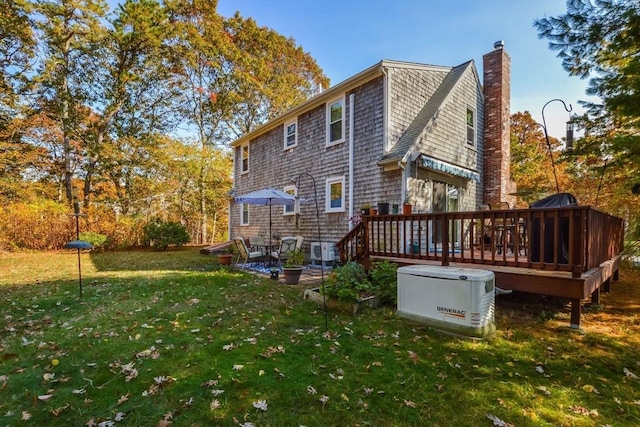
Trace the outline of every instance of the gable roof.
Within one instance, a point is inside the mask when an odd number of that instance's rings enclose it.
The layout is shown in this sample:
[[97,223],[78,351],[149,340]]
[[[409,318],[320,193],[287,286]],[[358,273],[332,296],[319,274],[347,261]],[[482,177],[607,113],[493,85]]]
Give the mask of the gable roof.
[[381,61],[355,75],[324,91],[310,98],[306,101],[293,107],[282,114],[257,127],[253,130],[241,136],[232,142],[231,146],[236,147],[282,124],[287,119],[305,112],[325,103],[340,94],[348,91],[372,79],[384,74],[384,69],[388,67],[401,68],[417,68],[427,70],[434,70],[441,71],[451,69],[451,67],[392,60],[381,60]]
[[452,68],[436,90],[426,103],[389,152],[382,157],[377,164],[381,166],[396,163],[400,161],[404,162],[422,133],[431,123],[437,116],[439,109],[443,106],[458,83],[467,72],[474,69],[474,62],[472,60]]

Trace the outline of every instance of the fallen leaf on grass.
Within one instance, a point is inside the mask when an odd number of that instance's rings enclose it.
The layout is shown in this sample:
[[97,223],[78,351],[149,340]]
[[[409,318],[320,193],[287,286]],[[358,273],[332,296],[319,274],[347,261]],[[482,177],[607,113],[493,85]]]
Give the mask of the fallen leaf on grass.
[[406,400],[405,398],[404,402],[405,406],[409,407],[414,408],[416,407],[416,403],[410,400]]
[[568,408],[570,409],[575,413],[576,413],[589,416],[596,417],[599,415],[597,410],[590,410],[584,407],[576,405],[573,405]]
[[600,394],[596,387],[592,386],[594,385],[587,384],[582,387],[582,389],[585,391],[591,393]]
[[548,396],[552,394],[551,393],[545,386],[540,386],[536,388],[544,393],[544,394]]
[[220,408],[221,406],[220,402],[216,399],[214,399],[210,404],[210,410],[215,410]]
[[510,423],[504,421],[492,414],[486,414],[487,418],[492,421],[494,426],[503,427],[514,427],[514,425]]
[[22,415],[21,419],[22,421],[26,421],[30,419],[31,418],[31,414],[30,413],[26,411],[22,411]]
[[63,410],[67,409],[70,405],[68,404],[61,407],[51,410],[51,412],[55,417],[59,417],[58,416]]
[[638,379],[638,376],[625,367],[623,370],[623,372],[627,378],[636,379]]
[[53,394],[48,394],[44,395],[39,395],[38,398],[39,400],[44,401],[45,401],[53,397]]
[[129,400],[130,393],[125,394],[127,395],[122,395],[117,402],[116,405],[117,406]]
[[253,407],[257,409],[259,409],[263,411],[267,411],[268,407],[268,405],[266,401],[264,400],[259,400],[255,402],[253,402]]

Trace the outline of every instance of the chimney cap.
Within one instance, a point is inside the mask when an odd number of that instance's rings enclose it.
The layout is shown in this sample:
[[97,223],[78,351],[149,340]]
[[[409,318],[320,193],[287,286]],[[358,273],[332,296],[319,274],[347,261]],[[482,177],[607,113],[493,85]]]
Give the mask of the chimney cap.
[[502,50],[504,47],[504,42],[503,40],[499,40],[494,43],[494,49],[498,50]]

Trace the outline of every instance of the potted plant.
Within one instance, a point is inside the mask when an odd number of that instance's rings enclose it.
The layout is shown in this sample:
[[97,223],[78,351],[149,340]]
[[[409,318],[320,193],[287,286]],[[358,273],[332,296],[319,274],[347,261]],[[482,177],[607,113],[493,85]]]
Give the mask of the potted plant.
[[412,205],[411,201],[409,197],[407,197],[404,201],[402,207],[402,213],[405,215],[410,215],[412,212]]
[[379,215],[388,215],[390,211],[390,203],[386,202],[381,202],[377,204],[378,208],[378,211]]
[[234,255],[234,246],[229,246],[218,254],[218,260],[220,265],[225,266],[230,266],[232,262],[232,259]]
[[371,204],[366,203],[362,205],[361,210],[361,215],[370,215]]
[[285,261],[283,267],[283,271],[286,284],[294,285],[298,284],[301,274],[303,270],[304,257],[304,253],[299,249],[295,249],[291,254]]

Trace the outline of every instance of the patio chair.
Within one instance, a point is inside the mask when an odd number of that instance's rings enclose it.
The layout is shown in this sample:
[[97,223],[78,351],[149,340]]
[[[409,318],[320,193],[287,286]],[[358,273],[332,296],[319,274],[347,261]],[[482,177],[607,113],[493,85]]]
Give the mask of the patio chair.
[[243,238],[241,237],[235,239],[236,247],[238,251],[238,255],[235,262],[234,266],[237,266],[240,260],[243,260],[242,265],[246,264],[251,261],[253,262],[262,261],[265,255],[262,251],[249,250]]
[[277,261],[278,265],[282,267],[282,263],[288,259],[293,251],[298,247],[298,242],[301,237],[284,237],[280,239],[280,244],[278,250],[271,253],[271,258]]
[[[509,217],[506,218],[496,217],[494,225],[496,236],[496,244],[495,246],[498,254],[502,254],[503,250],[506,252],[509,248],[513,254],[514,250],[514,239],[513,234],[515,231],[515,223],[513,218]],[[509,202],[501,202],[496,204],[490,204],[491,210],[507,210],[511,209]]]
[[264,251],[266,244],[265,238],[261,236],[254,236],[250,238],[250,245],[252,245],[248,248],[252,251]]

